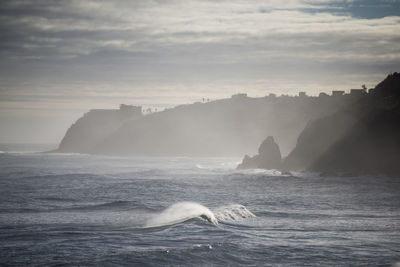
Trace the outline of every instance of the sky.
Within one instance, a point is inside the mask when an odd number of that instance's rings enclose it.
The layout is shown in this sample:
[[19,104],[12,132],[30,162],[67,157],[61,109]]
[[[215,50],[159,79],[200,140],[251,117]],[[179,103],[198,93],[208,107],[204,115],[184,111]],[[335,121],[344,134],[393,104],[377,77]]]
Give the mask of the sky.
[[68,127],[88,110],[96,108],[112,109],[123,103],[161,109],[198,101],[204,98],[215,99],[226,98],[240,91],[254,97],[260,97],[270,93],[295,95],[301,90],[313,95],[334,90],[348,90],[365,84],[368,88],[373,87],[391,72],[400,71],[400,0],[288,0],[230,1],[154,0],[138,1],[46,0],[30,1],[0,1],[0,143],[59,143]]

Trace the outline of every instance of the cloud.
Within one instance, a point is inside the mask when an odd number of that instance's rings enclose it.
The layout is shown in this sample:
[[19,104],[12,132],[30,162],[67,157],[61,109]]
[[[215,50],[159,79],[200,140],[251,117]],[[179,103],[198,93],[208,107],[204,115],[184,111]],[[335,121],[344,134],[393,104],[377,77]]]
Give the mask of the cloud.
[[[393,40],[400,37],[396,32],[400,17],[387,17],[373,20],[357,19],[350,16],[340,16],[326,12],[310,13],[300,11],[307,7],[322,6],[321,2],[290,1],[283,6],[275,1],[250,2],[246,1],[221,2],[205,1],[171,1],[161,2],[151,1],[144,3],[121,1],[102,3],[87,1],[61,1],[49,2],[43,1],[37,6],[25,1],[16,1],[7,5],[0,14],[1,27],[0,31],[4,37],[0,48],[3,56],[17,60],[58,60],[75,58],[93,55],[101,53],[111,53],[130,52],[135,58],[140,52],[144,56],[153,55],[183,50],[192,45],[193,53],[199,49],[203,51],[202,46],[211,47],[243,47],[249,45],[248,50],[252,49],[258,55],[274,52],[277,56],[299,54],[306,55],[309,48],[323,50],[328,54],[334,54],[355,45],[369,53],[368,47],[379,48],[378,39],[386,44],[382,52],[390,53],[398,48]],[[334,37],[341,45],[333,47],[328,46]],[[343,1],[328,2],[329,6]],[[161,55],[157,59],[166,58]]]
[[254,95],[262,95],[268,92],[295,94],[300,88],[316,95],[320,90],[345,89],[364,83],[372,87],[390,71],[398,71],[400,66],[400,43],[398,1],[358,1],[321,0],[259,1],[199,1],[168,0],[164,1],[81,1],[77,0],[57,1],[48,0],[30,1],[17,0],[0,3],[0,32],[2,39],[0,46],[0,110],[15,110],[19,108],[73,110],[81,110],[87,107],[111,107],[124,100],[135,104],[158,105],[178,104],[193,101],[205,95],[211,98],[226,97],[241,90]]

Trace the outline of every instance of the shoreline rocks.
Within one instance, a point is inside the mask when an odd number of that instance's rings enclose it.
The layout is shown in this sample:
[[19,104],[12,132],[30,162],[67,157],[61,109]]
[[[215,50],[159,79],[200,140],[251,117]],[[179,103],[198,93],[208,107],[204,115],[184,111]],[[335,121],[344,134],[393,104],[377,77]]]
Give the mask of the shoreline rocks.
[[281,165],[281,161],[282,159],[280,149],[278,145],[272,136],[268,136],[261,144],[258,150],[258,154],[252,157],[245,155],[241,164],[238,165],[237,169],[261,168],[262,169],[279,169]]

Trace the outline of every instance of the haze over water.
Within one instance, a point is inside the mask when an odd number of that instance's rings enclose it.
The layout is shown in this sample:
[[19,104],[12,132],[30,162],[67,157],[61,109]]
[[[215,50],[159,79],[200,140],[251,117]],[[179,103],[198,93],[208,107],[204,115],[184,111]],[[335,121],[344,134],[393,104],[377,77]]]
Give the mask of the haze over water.
[[88,266],[109,265],[165,266],[188,265],[237,265],[244,264],[272,266],[357,266],[361,265],[378,266],[389,266],[400,261],[400,236],[399,232],[400,214],[400,180],[393,178],[383,177],[320,177],[311,173],[295,173],[291,176],[281,176],[278,172],[257,170],[239,171],[234,170],[240,158],[187,158],[107,157],[72,154],[62,155],[1,153],[0,158],[0,265],[53,265],[62,264]]
[[0,266],[304,266],[400,266],[400,0],[230,0],[98,1],[13,0],[0,3]]

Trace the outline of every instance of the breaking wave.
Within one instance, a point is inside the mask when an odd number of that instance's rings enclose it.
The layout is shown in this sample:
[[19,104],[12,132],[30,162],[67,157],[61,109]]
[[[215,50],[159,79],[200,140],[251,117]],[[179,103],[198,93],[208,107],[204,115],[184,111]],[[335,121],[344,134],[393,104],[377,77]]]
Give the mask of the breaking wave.
[[146,228],[154,227],[158,227],[172,225],[176,224],[195,218],[202,218],[215,225],[218,225],[219,221],[226,222],[230,222],[239,221],[247,218],[256,217],[253,213],[248,210],[244,206],[237,204],[233,204],[216,208],[214,213],[208,208],[198,203],[192,202],[178,202],[165,209],[165,210],[149,219],[145,225]]
[[201,217],[216,225],[218,224],[218,221],[210,210],[200,204],[192,202],[179,202],[172,205],[163,211],[159,214],[151,218],[146,223],[145,227],[155,227],[166,226],[175,224],[189,220],[197,217]]
[[234,222],[243,220],[249,218],[253,218],[257,216],[250,211],[244,206],[239,204],[229,204],[231,205],[223,206],[219,207],[215,209],[214,214],[216,218],[220,221],[227,222]]

